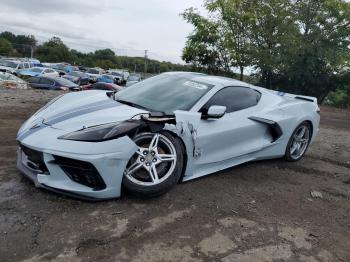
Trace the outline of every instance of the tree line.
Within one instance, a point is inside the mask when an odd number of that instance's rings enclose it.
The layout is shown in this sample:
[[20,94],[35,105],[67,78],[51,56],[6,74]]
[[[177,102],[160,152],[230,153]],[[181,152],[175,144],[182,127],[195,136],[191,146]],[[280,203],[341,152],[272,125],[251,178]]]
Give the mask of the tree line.
[[[81,65],[89,67],[100,67],[105,69],[114,68],[118,68],[127,69],[132,72],[144,72],[145,66],[145,57],[139,57],[117,56],[112,49],[105,49],[97,50],[93,52],[85,53],[70,48],[58,37],[53,37],[47,41],[39,45],[34,36],[18,35],[6,31],[1,33],[0,34],[0,55],[18,57],[30,57],[32,52],[36,58],[43,62],[53,62],[51,63],[66,62],[75,65]],[[152,59],[147,59],[147,73],[153,74],[170,71],[187,71],[191,70],[191,67],[186,65],[176,64],[165,61],[159,61]]]
[[193,25],[194,30],[187,38],[186,46],[183,51],[183,60],[198,68],[203,68],[209,72],[225,71],[228,75],[238,68],[240,79],[244,78],[244,70],[252,71],[258,84],[267,88],[314,96],[322,103],[331,92],[339,92],[338,96],[349,99],[347,103],[350,104],[350,71],[350,3],[342,0],[204,0],[204,6],[208,14],[204,17],[194,8],[187,9],[182,15],[187,22]]

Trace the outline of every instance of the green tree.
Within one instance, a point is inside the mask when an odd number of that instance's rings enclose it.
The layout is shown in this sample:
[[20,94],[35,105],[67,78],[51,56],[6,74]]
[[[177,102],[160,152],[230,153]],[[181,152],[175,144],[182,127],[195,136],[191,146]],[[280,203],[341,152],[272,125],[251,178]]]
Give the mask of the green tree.
[[298,0],[294,5],[294,20],[300,30],[291,52],[286,57],[284,63],[285,67],[279,73],[277,84],[291,91],[318,97],[319,101],[322,102],[330,91],[343,87],[347,84],[344,80],[344,75],[348,71],[350,59],[350,3],[340,0],[326,0],[322,1],[314,0]]
[[0,38],[4,38],[8,40],[13,46],[17,53],[22,56],[27,56],[28,58],[31,54],[31,50],[35,48],[37,42],[34,36],[32,35],[27,36],[25,35],[16,35],[10,32],[6,31],[1,33],[0,34]]
[[49,62],[70,62],[72,61],[72,57],[69,48],[64,44],[60,38],[56,37],[52,37],[50,40],[37,47],[36,53],[37,57],[42,61]]
[[188,63],[192,63],[196,67],[201,68],[205,68],[207,72],[217,73],[221,71],[228,73],[231,72],[232,61],[230,59],[230,55],[227,51],[227,42],[225,36],[225,31],[221,28],[219,23],[215,20],[209,19],[202,16],[193,8],[188,8],[182,15],[185,20],[193,25],[195,29],[187,38],[186,46],[183,50],[182,58]]
[[11,54],[13,51],[13,47],[11,43],[6,39],[4,38],[0,38],[0,55],[4,55],[6,56],[11,55]]
[[[250,28],[251,56],[252,66],[256,68],[260,75],[260,84],[267,88],[277,88],[273,85],[274,77],[285,65],[284,63],[288,63],[291,58],[288,55],[294,46],[291,46],[291,43],[295,42],[295,38],[298,31],[298,27],[294,21],[292,1],[284,0],[252,0],[251,10],[252,18],[250,21]],[[284,59],[287,55],[289,59]]]
[[252,1],[232,0],[206,0],[206,6],[212,16],[213,14],[218,21],[216,23],[220,25],[219,29],[223,38],[222,46],[227,49],[227,55],[222,56],[228,60],[229,69],[231,67],[238,67],[240,72],[240,80],[243,80],[244,67],[251,65],[251,43],[250,39],[251,27],[251,22],[253,18],[252,7]]
[[183,53],[183,59],[197,67],[204,67],[212,72],[223,70],[228,71],[237,66],[243,71],[244,67],[249,66],[255,68],[260,84],[267,88],[284,90],[300,94],[316,96],[321,103],[329,92],[346,85],[342,77],[350,65],[350,4],[344,0],[255,0],[250,1],[240,0],[206,0],[205,5],[209,13],[208,17],[203,17],[192,9],[186,10],[182,17],[194,26],[194,30],[188,37]]

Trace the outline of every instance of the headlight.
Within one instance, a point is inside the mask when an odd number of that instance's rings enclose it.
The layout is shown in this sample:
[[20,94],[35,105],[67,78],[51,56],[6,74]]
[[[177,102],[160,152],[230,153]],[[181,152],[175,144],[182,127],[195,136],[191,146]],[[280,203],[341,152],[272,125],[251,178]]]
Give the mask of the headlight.
[[129,121],[110,123],[91,127],[80,130],[58,137],[58,139],[72,140],[76,141],[91,142],[100,142],[115,139],[134,132],[143,124],[139,121],[133,120],[127,120]]

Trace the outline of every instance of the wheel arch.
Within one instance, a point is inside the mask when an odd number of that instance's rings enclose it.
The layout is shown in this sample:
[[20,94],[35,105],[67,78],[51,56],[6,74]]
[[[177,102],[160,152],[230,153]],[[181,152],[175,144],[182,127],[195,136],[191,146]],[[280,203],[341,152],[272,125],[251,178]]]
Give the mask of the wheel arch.
[[[311,120],[305,120],[301,123],[305,122],[309,124],[311,129],[310,131],[311,133],[311,137],[313,137],[314,132],[314,128],[313,124]],[[311,139],[310,140],[311,142]]]
[[188,160],[187,150],[186,145],[182,138],[179,135],[172,131],[168,130],[164,130],[164,132],[167,132],[180,142],[182,148],[182,152],[184,157],[183,161],[184,161],[182,170],[180,180],[179,178],[179,182],[181,182],[186,172]]

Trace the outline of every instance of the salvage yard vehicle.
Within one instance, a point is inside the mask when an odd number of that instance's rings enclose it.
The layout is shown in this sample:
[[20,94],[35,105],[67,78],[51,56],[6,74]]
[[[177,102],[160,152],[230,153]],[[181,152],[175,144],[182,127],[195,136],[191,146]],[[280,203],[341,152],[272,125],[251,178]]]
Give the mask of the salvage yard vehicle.
[[59,73],[53,69],[49,68],[41,67],[32,67],[34,68],[18,70],[16,72],[17,76],[18,76],[24,79],[35,76],[44,75],[48,76],[57,77],[59,76]]
[[90,78],[90,81],[95,82],[97,81],[97,78],[101,76],[103,72],[103,70],[99,68],[91,68],[87,70],[86,73]]
[[110,76],[105,74],[100,76],[96,79],[96,82],[107,83],[114,83],[114,81],[115,81],[113,76]]
[[250,161],[283,157],[288,161],[297,161],[301,159],[319,131],[320,116],[316,98],[282,93],[258,87],[232,79],[195,73],[172,72],[161,74],[138,83],[117,93],[97,91],[71,93],[55,98],[26,121],[18,131],[17,138],[19,145],[17,163],[18,169],[38,187],[80,198],[100,200],[119,197],[123,188],[137,195],[147,197],[159,195],[166,192],[178,182],[190,180]]
[[0,72],[0,87],[5,88],[9,88],[24,89],[28,89],[28,83],[23,80],[9,73]]
[[82,87],[82,90],[100,90],[111,91],[115,92],[119,91],[123,89],[123,87],[117,85],[112,83],[107,83],[100,82],[96,83],[88,85]]
[[119,78],[119,81],[116,83],[119,85],[125,85],[130,74],[129,73],[127,70],[117,69],[109,69],[108,72],[109,74]]
[[78,85],[85,85],[89,84],[90,79],[88,75],[87,75],[83,72],[77,71],[73,71],[67,74],[61,77],[64,78]]
[[2,60],[0,67],[0,72],[7,72],[12,74],[16,74],[16,71],[22,69],[27,69],[33,67],[33,63],[29,62],[25,62],[14,60]]
[[141,81],[141,75],[139,74],[130,74],[128,78],[127,77],[126,87],[128,87]]
[[41,89],[55,90],[74,91],[79,91],[80,89],[78,85],[66,79],[59,77],[53,77],[41,75],[40,76],[32,77],[27,80],[30,85],[32,88]]

